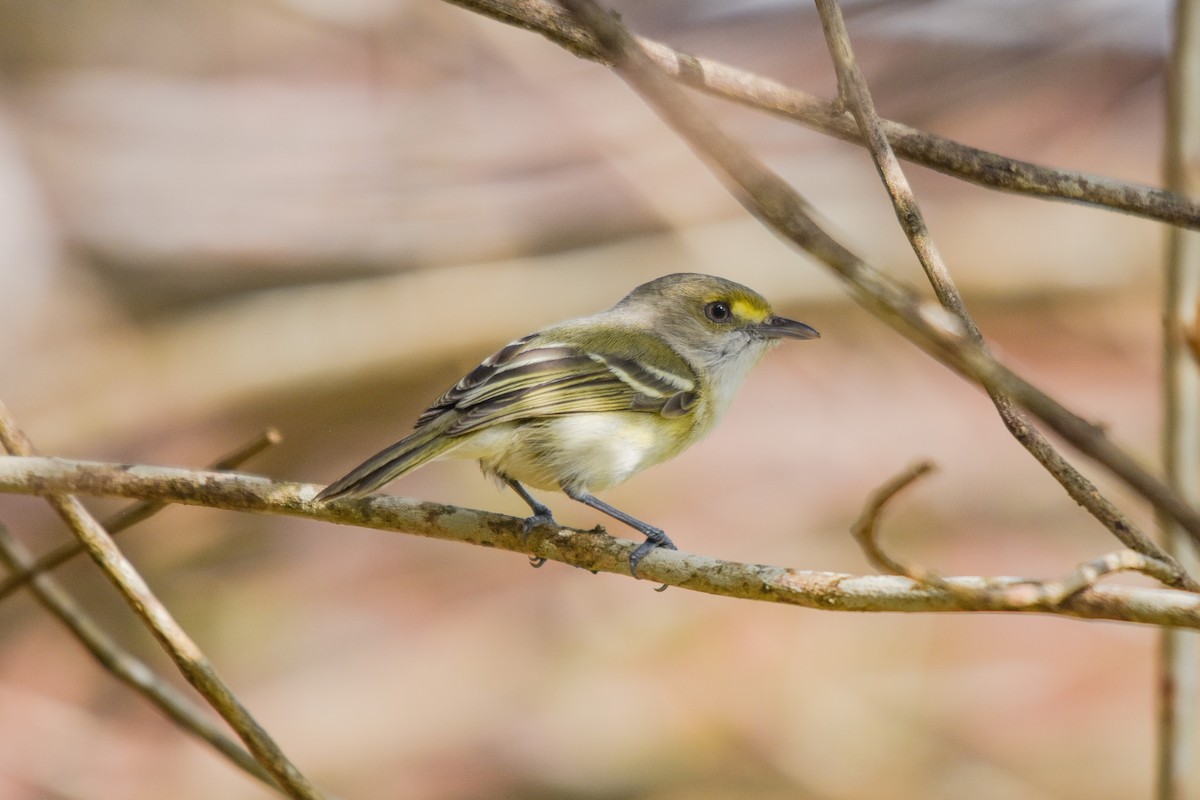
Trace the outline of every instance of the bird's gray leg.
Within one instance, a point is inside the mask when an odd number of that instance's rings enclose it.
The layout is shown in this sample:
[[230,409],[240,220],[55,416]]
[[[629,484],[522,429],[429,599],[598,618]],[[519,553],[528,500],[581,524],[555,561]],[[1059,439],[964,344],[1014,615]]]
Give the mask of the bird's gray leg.
[[[530,507],[534,514],[523,521],[523,536],[526,540],[530,532],[536,527],[546,524],[558,525],[548,507],[537,501],[518,481],[511,479],[505,479],[508,486],[514,490]],[[544,564],[546,559],[530,556],[530,564],[537,569]]]
[[664,531],[639,520],[584,491],[563,487],[563,491],[570,497],[610,516],[628,525],[646,536],[646,541],[637,547],[631,555],[629,560],[631,575],[636,578],[638,565],[645,556],[657,547],[663,547],[674,550],[678,549]]

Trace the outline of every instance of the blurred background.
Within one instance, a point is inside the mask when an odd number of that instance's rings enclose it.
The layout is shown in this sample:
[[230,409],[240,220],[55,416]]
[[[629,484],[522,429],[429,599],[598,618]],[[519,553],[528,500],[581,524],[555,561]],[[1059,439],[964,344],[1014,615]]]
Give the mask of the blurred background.
[[[604,497],[668,531],[682,549],[735,560],[858,573],[871,571],[847,533],[869,491],[917,458],[934,458],[941,471],[898,502],[884,524],[890,550],[951,574],[1057,575],[1116,546],[1005,433],[988,400],[856,308],[829,276],[760,227],[616,77],[538,37],[434,0],[96,1],[0,4],[0,395],[45,455],[200,467],[273,425],[285,441],[246,468],[276,478],[326,483],[406,432],[422,408],[495,347],[551,321],[605,308],[643,280],[676,271],[713,272],[751,285],[823,336],[777,349],[751,377],[724,424],[703,444]],[[121,537],[121,545],[252,711],[308,777],[348,798],[1146,798],[1153,776],[1155,631],[1037,617],[836,614],[726,600],[548,564],[535,573],[522,556],[396,534],[174,507]],[[1169,12],[1167,0],[845,0],[850,31],[882,115],[1017,158],[1158,185]],[[1151,464],[1157,460],[1161,225],[1097,210],[1003,195],[910,167],[934,235],[984,330],[1007,361]],[[8,798],[261,798],[274,796],[174,727],[100,668],[26,593],[0,603],[0,796]],[[698,101],[804,193],[853,249],[916,285],[921,279],[864,150],[704,97]],[[830,98],[835,86],[819,25],[809,3],[656,0],[617,6],[635,31]],[[398,494],[523,515],[527,509],[462,462],[430,465],[388,488]],[[171,668],[91,565],[76,560],[56,574],[123,642],[169,674]],[[40,553],[67,538],[40,501],[0,496],[0,520]],[[545,496],[561,522],[587,528],[606,519],[559,496]],[[1080,465],[1120,502],[1129,498],[1087,463]],[[1153,526],[1144,506],[1125,503],[1140,524]],[[89,500],[102,515],[122,504]]]

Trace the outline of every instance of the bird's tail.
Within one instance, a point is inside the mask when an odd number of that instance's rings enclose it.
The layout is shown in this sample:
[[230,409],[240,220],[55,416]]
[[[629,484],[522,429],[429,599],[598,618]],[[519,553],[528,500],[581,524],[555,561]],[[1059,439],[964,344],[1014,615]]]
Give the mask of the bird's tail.
[[368,493],[441,455],[456,444],[455,439],[443,435],[442,426],[424,426],[376,454],[317,494],[315,500],[328,501],[344,497],[358,497]]

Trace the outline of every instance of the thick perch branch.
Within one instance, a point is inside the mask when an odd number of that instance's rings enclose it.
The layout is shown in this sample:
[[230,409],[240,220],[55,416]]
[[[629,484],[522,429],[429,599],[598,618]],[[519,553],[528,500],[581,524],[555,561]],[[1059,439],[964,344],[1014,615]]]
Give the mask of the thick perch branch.
[[[32,580],[39,575],[52,570],[74,557],[87,551],[78,540],[64,544],[34,561],[11,565],[12,573],[0,582],[0,601]],[[232,471],[268,447],[278,443],[282,437],[276,429],[268,429],[254,439],[206,467],[215,471]],[[165,504],[142,501],[124,509],[103,523],[103,527],[113,536],[139,523],[161,510]]]
[[[32,457],[0,457],[0,491],[36,494],[76,493],[85,495],[132,498],[257,513],[286,515],[407,533],[524,553],[590,570],[627,575],[633,541],[564,528],[548,534],[540,529],[523,542],[521,518],[398,497],[380,495],[320,505],[311,502],[320,487],[237,474]],[[871,612],[948,612],[997,611],[1048,614],[1200,629],[1200,595],[1176,590],[1105,586],[1087,588],[1057,603],[1036,593],[1003,591],[1030,583],[1022,578],[947,577],[953,592],[922,586],[908,578],[893,576],[859,576],[723,561],[661,549],[649,555],[638,569],[643,579],[705,593],[827,610]]]

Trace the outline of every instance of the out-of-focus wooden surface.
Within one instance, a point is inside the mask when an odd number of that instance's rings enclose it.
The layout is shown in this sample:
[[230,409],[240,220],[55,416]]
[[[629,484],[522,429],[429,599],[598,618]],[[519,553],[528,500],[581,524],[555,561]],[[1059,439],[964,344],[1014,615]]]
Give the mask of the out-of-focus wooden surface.
[[[891,548],[951,573],[1051,575],[1115,546],[1005,434],[986,400],[851,305],[828,276],[765,233],[615,77],[531,35],[435,2],[148,4],[107,1],[0,8],[0,394],[44,454],[200,465],[271,424],[286,441],[248,468],[282,478],[327,482],[404,433],[422,407],[495,347],[544,323],[606,307],[642,280],[681,269],[717,273],[751,284],[824,337],[780,348],[754,373],[721,429],[687,454],[606,495],[615,504],[666,529],[684,550],[805,568],[868,571],[846,532],[868,491],[914,458],[934,457],[942,471],[902,500],[885,523]],[[121,539],[133,559],[265,725],[308,776],[347,797],[948,798],[1122,798],[1146,796],[1151,779],[1153,631],[1029,618],[837,615],[736,603],[550,565],[535,573],[518,557],[411,537],[173,508]],[[882,114],[1011,156],[1157,184],[1167,2],[846,3],[850,28]],[[1156,457],[1159,226],[1142,220],[984,191],[914,168],[910,172],[938,242],[986,332],[1008,361],[1149,461]],[[106,676],[26,595],[0,604],[0,797],[247,798],[268,796]],[[915,282],[920,278],[864,151],[705,98],[703,104],[796,184],[856,250]],[[630,25],[682,49],[723,59],[829,97],[834,89],[819,27],[811,11],[662,1],[620,8]],[[460,462],[414,472],[389,491],[516,514],[524,508]],[[80,562],[59,574],[129,646],[164,665],[95,572]],[[65,535],[35,499],[0,496],[0,520],[39,551]],[[561,521],[585,527],[604,521],[562,497],[546,497]]]

